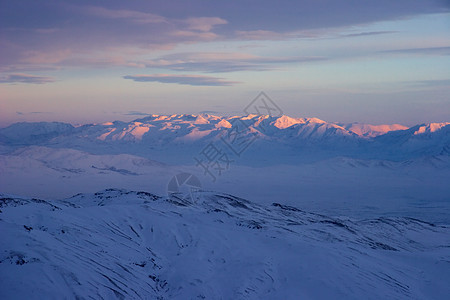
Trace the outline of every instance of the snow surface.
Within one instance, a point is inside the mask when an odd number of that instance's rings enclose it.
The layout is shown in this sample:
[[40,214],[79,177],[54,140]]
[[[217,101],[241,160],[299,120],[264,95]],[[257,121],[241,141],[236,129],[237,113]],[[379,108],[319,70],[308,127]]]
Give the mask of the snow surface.
[[145,192],[110,189],[93,194],[82,194],[60,201],[50,201],[4,195],[0,196],[0,229],[2,242],[0,248],[0,299],[122,298],[135,299],[192,299],[196,298],[223,299],[446,299],[450,293],[449,281],[450,277],[450,231],[448,226],[436,225],[409,218],[380,218],[357,221],[347,218],[332,218],[276,203],[266,206],[229,195],[210,192],[196,192],[190,201],[179,197],[161,197]]
[[[58,199],[68,197],[80,192],[87,193],[113,187],[153,192],[162,195],[166,193],[168,183],[174,175],[183,172],[192,173],[200,179],[205,189],[232,193],[260,203],[269,204],[275,201],[297,206],[308,211],[359,218],[371,218],[381,216],[408,216],[433,222],[450,224],[450,184],[450,156],[430,157],[400,162],[373,160],[365,160],[341,157],[309,163],[286,165],[271,165],[260,167],[239,165],[239,159],[214,182],[200,168],[193,165],[168,165],[142,157],[126,154],[113,154],[96,155],[73,149],[52,148],[39,146],[22,147],[9,154],[0,155],[0,191],[5,193],[50,199]],[[262,159],[270,160],[271,156]]]
[[[130,122],[119,121],[75,126],[59,122],[19,123],[0,129],[0,251],[0,299],[128,298],[193,299],[448,299],[450,276],[450,123],[419,124],[415,126],[330,123],[316,118],[273,117],[255,115],[226,117],[203,115],[153,115]],[[236,124],[245,124],[244,139],[255,138],[253,143],[240,155],[224,150],[233,160],[214,183],[193,160],[209,144],[220,146],[224,136],[236,129]],[[167,197],[168,182],[180,172],[192,173],[200,179],[203,189],[189,201],[184,197]]]
[[[368,218],[379,216],[402,216],[417,217],[431,222],[450,223],[450,158],[450,125],[446,123],[420,124],[404,130],[402,125],[335,124],[312,118],[275,117],[251,115],[246,116],[222,117],[204,114],[200,115],[153,115],[130,122],[117,121],[100,124],[87,124],[76,127],[62,123],[19,123],[0,130],[0,192],[52,199],[67,197],[80,192],[92,192],[111,187],[148,191],[160,194],[166,194],[167,184],[174,175],[183,172],[195,174],[207,189],[235,194],[266,205],[281,197],[285,203],[320,213]],[[258,139],[238,158],[225,148],[232,162],[214,184],[193,159],[209,144],[220,145],[221,137],[242,120],[250,127],[246,133],[251,139],[255,133]]]

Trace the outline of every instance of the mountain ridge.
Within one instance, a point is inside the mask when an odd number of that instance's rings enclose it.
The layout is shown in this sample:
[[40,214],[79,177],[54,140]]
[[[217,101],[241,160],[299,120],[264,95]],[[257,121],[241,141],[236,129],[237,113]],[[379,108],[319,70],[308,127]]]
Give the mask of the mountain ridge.
[[[227,127],[231,120],[241,119],[240,120],[250,121],[248,125],[256,128],[263,120],[271,126],[283,130],[298,124],[327,124],[329,127],[333,125],[353,133],[361,137],[373,137],[385,134],[392,131],[397,131],[406,130],[418,126],[417,134],[428,132],[434,132],[450,124],[450,122],[440,122],[422,123],[409,127],[397,123],[374,125],[365,123],[353,122],[355,123],[328,122],[314,117],[308,118],[294,118],[287,115],[282,115],[278,117],[272,117],[268,115],[255,115],[253,114],[241,116],[221,116],[206,114],[188,114],[156,115],[156,114],[126,122],[117,120],[112,122],[94,123],[90,123],[75,125],[69,123],[59,122],[19,122],[0,129],[1,135],[7,135],[8,131],[17,130],[29,131],[37,136],[41,130],[41,134],[51,132],[66,132],[75,129],[80,128],[104,126],[105,127],[125,125],[133,125],[136,127],[148,125],[158,122],[164,123],[165,122],[181,124],[202,125],[210,124],[214,125],[219,124],[217,127]],[[137,132],[138,139],[142,134]]]
[[384,125],[330,123],[316,118],[293,118],[286,115],[277,117],[254,115],[224,117],[206,114],[195,115],[183,114],[153,115],[127,122],[119,121],[88,124],[76,126],[67,123],[55,122],[16,123],[0,130],[0,147],[16,147],[35,145],[44,145],[54,147],[74,148],[87,151],[109,151],[113,153],[121,152],[139,155],[150,155],[156,151],[167,151],[171,146],[182,147],[190,157],[210,143],[216,143],[233,132],[239,131],[241,139],[254,140],[256,146],[250,149],[256,157],[264,152],[272,154],[275,148],[280,154],[307,155],[315,154],[328,156],[357,156],[357,158],[368,158],[400,160],[432,155],[446,155],[450,146],[450,122],[419,124],[408,128],[400,124]]

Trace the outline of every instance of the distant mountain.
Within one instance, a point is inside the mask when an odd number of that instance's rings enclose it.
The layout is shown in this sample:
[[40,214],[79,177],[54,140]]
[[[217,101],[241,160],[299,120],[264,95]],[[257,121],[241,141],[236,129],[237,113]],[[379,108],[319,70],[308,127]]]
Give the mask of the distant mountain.
[[405,130],[394,131],[375,137],[374,140],[377,144],[378,148],[381,152],[384,145],[388,145],[385,150],[388,149],[387,155],[400,160],[406,152],[409,157],[419,157],[437,155],[450,155],[450,123],[446,123],[434,123],[417,125]]
[[0,142],[4,144],[21,145],[30,145],[35,143],[39,144],[45,141],[51,140],[51,139],[65,134],[69,134],[73,132],[74,127],[70,124],[58,122],[38,122],[34,123],[22,122],[13,124],[5,128],[0,128]]
[[342,125],[345,129],[358,135],[359,136],[370,137],[374,137],[385,134],[391,131],[405,130],[409,128],[407,127],[399,124],[383,125],[375,125],[356,123],[352,123],[350,124],[342,124]]
[[51,201],[0,194],[0,299],[86,299],[90,298],[107,299],[288,299],[292,298],[387,299],[445,299],[450,293],[449,285],[450,271],[448,267],[449,228],[410,218],[385,218],[362,220],[329,217],[303,211],[295,207],[276,203],[264,206],[228,194],[199,191],[189,196],[180,194],[162,197],[146,192],[110,189],[92,194],[82,194],[60,201]]
[[299,159],[306,157],[327,158],[341,156],[360,158],[404,160],[416,157],[435,155],[448,155],[450,147],[450,123],[436,123],[416,125],[410,128],[397,124],[390,125],[348,124],[329,123],[316,118],[294,118],[287,116],[275,117],[252,115],[245,116],[223,117],[205,114],[197,115],[153,115],[130,122],[117,121],[100,124],[89,124],[78,126],[62,123],[17,123],[5,128],[0,129],[0,148],[39,145],[64,148],[71,148],[101,154],[108,153],[112,154],[125,153],[160,159],[162,151],[166,157],[175,156],[181,161],[187,162],[204,147],[211,142],[217,142],[238,132],[240,141],[253,141],[255,146],[249,148],[252,159],[257,160],[264,155],[277,156],[280,160],[287,155]]

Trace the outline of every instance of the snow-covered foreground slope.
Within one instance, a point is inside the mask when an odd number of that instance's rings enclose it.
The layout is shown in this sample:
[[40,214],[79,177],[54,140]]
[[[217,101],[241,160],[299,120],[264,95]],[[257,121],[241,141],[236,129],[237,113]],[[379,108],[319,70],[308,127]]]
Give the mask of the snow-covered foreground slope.
[[192,202],[175,198],[160,197],[147,193],[122,190],[107,190],[94,194],[81,194],[62,201],[49,201],[1,195],[0,212],[0,299],[123,298],[134,299],[192,299],[196,298],[219,299],[446,299],[450,293],[450,227],[432,224],[409,218],[382,218],[359,221],[333,218],[305,212],[296,208],[279,204],[261,205],[229,195],[210,192],[196,192]]

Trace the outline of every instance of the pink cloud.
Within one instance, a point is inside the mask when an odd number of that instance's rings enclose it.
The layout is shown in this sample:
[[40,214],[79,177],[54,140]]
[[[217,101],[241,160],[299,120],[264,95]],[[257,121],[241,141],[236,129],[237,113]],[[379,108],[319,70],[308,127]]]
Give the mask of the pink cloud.
[[24,52],[24,57],[20,61],[24,63],[37,64],[56,64],[61,62],[67,59],[72,56],[72,51],[69,49],[65,49],[63,50],[53,51],[49,52],[37,51],[32,50]]
[[227,21],[221,18],[215,17],[199,17],[195,18],[188,18],[188,19],[184,21],[188,26],[188,29],[193,30],[205,32],[212,30],[214,26],[219,25],[223,25],[228,23]]

